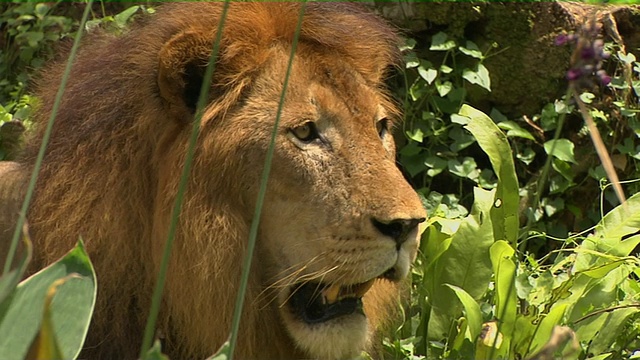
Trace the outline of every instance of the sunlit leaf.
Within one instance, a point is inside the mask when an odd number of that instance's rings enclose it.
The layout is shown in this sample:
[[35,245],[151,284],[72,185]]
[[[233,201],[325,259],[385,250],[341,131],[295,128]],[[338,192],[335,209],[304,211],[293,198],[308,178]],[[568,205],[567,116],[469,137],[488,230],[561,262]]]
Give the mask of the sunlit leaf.
[[557,325],[561,324],[567,308],[567,304],[559,306],[555,306],[540,322],[537,328],[529,349],[529,353],[534,353],[541,349],[549,340],[553,332],[553,328]]
[[496,192],[496,200],[500,200],[501,206],[491,209],[491,215],[496,239],[505,240],[512,244],[516,243],[519,226],[519,185],[515,170],[511,149],[505,135],[487,115],[467,105],[463,105],[458,113],[471,119],[465,128],[471,132],[484,152],[488,155],[499,182]]
[[478,85],[484,88],[489,91],[491,91],[491,84],[489,72],[483,64],[478,64],[477,69],[475,70],[467,69],[463,70],[462,77],[466,80],[472,84]]
[[482,325],[482,315],[478,303],[463,289],[459,287],[448,284],[444,284],[448,287],[453,290],[458,298],[462,304],[465,311],[467,320],[468,322],[469,340],[473,342],[479,336]]
[[577,163],[574,157],[574,150],[575,146],[570,140],[566,139],[553,139],[545,142],[544,146],[545,152],[549,155],[553,156],[560,160],[573,163]]
[[[25,357],[31,344],[38,333],[42,323],[46,294],[50,287],[56,280],[67,277],[71,274],[78,274],[58,288],[50,307],[52,328],[64,359],[71,359],[77,357],[82,347],[88,328],[95,301],[96,291],[96,283],[95,274],[81,241],[77,246],[59,261],[40,271],[19,284],[16,290],[7,301],[0,306],[0,359],[21,359]],[[20,331],[16,331],[16,324],[20,324]]]
[[530,140],[535,141],[535,139],[531,133],[525,129],[521,127],[514,121],[506,120],[508,121],[502,121],[497,124],[500,129],[505,130],[508,137],[518,137]]
[[615,238],[620,239],[625,236],[636,233],[640,227],[640,193],[637,193],[632,196],[622,205],[618,206],[605,215],[596,227],[596,234],[601,237],[606,238]]
[[499,351],[494,352],[496,356],[508,356],[516,320],[517,304],[515,282],[516,272],[516,265],[514,261],[515,250],[506,241],[498,240],[490,247],[490,255],[494,273],[495,289],[495,303],[496,309],[495,313],[498,320],[499,331],[503,334],[506,346]]
[[491,263],[489,257],[489,248],[493,242],[493,228],[489,214],[494,201],[495,191],[488,191],[475,187],[474,192],[475,199],[471,214],[463,220],[458,230],[453,236],[450,246],[441,256],[436,265],[432,274],[429,278],[424,278],[432,308],[428,326],[429,338],[442,338],[448,333],[452,320],[458,316],[462,306],[457,305],[457,297],[454,292],[442,285],[446,284],[453,285],[465,290],[472,298],[478,299],[487,291],[487,287],[492,275]]
[[448,35],[443,32],[438,32],[437,34],[433,35],[432,40],[431,46],[430,46],[429,50],[434,51],[447,51],[452,49],[456,47],[455,41],[448,39]]

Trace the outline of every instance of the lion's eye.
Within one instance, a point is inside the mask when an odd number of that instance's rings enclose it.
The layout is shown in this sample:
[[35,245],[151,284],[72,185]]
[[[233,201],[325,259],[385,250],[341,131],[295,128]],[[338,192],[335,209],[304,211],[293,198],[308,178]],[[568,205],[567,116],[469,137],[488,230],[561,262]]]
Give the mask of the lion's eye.
[[311,122],[307,122],[300,126],[291,129],[291,131],[295,137],[304,142],[310,142],[314,140],[319,138],[319,136],[315,123]]
[[383,118],[376,123],[376,128],[378,133],[381,138],[386,134],[388,125],[388,120],[385,118]]

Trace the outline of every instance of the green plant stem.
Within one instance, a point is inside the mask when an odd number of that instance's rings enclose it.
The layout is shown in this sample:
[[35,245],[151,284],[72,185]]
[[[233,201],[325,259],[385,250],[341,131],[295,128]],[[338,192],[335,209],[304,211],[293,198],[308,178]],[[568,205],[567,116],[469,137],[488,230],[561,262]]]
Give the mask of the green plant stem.
[[247,252],[244,259],[240,285],[237,294],[232,322],[232,330],[230,339],[229,354],[228,360],[233,360],[234,353],[237,343],[242,312],[250,271],[257,236],[258,228],[267,187],[268,180],[275,148],[275,142],[278,128],[284,104],[289,80],[301,30],[303,17],[306,7],[307,0],[302,0],[299,15],[298,22],[293,39],[291,50],[278,107],[269,145],[266,156],[253,218],[250,229],[247,247]]
[[174,203],[168,236],[164,247],[162,260],[156,284],[154,288],[150,310],[146,325],[140,353],[140,358],[144,358],[145,353],[150,349],[152,344],[156,322],[159,311],[167,273],[172,248],[177,227],[178,219],[180,213],[186,187],[193,161],[196,145],[201,123],[202,117],[209,94],[209,89],[219,51],[222,36],[222,32],[226,18],[230,0],[225,0],[218,24],[212,52],[205,73],[198,100],[188,147],[176,197]]
[[25,198],[22,205],[14,231],[2,274],[5,275],[10,271],[12,263],[23,227],[26,222],[26,215],[35,187],[45,153],[51,134],[54,122],[58,112],[70,73],[83,33],[86,22],[92,6],[93,0],[87,0],[79,28],[76,34],[74,41],[63,75],[58,91],[55,98],[51,114],[48,120],[41,144],[29,182]]

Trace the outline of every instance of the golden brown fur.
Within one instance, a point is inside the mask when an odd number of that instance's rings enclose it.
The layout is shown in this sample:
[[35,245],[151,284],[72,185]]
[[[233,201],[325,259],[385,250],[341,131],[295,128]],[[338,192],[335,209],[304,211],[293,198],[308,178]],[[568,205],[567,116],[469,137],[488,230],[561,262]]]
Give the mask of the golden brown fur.
[[[377,127],[397,117],[382,88],[386,69],[397,59],[396,36],[386,24],[354,4],[317,2],[308,4],[283,112],[243,317],[237,358],[345,358],[371,347],[371,338],[397,304],[396,281],[405,276],[417,248],[417,229],[411,226],[406,242],[396,245],[384,224],[399,220],[419,220],[425,216],[421,204],[396,167],[391,135]],[[92,33],[85,40],[73,67],[28,217],[35,249],[33,271],[58,259],[82,236],[98,273],[98,303],[84,354],[89,358],[134,358],[138,351],[186,150],[199,80],[211,50],[222,3],[193,2],[163,5],[158,12],[121,37]],[[293,2],[265,3],[231,3],[216,68],[177,233],[158,328],[164,339],[165,350],[176,359],[201,358],[212,354],[227,338],[260,177],[274,120],[301,4]],[[356,314],[312,326],[296,319],[286,306],[294,284],[309,280],[347,285],[362,283],[386,273],[394,281],[378,280],[364,298],[366,318]],[[30,140],[23,163],[27,172],[31,169],[62,73],[62,63],[46,69],[38,89],[43,104],[37,116],[39,133]],[[303,142],[294,133],[308,122],[315,122],[325,141]]]

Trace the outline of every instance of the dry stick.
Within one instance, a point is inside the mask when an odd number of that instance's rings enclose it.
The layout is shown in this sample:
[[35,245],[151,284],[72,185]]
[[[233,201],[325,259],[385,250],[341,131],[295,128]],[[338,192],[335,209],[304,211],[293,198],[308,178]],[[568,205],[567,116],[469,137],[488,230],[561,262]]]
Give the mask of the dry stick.
[[26,220],[26,215],[35,187],[46,149],[52,130],[54,121],[57,115],[70,73],[72,65],[76,55],[88,15],[94,0],[87,0],[84,12],[68,59],[58,91],[55,98],[53,106],[43,137],[33,170],[29,182],[26,195],[21,208],[3,270],[2,275],[6,274],[11,268],[12,262],[16,252],[19,238]]
[[608,178],[614,188],[617,197],[621,204],[625,203],[626,199],[618,177],[608,152],[595,123],[586,106],[579,97],[574,87],[573,90],[573,96],[577,104],[589,131],[593,143]]

